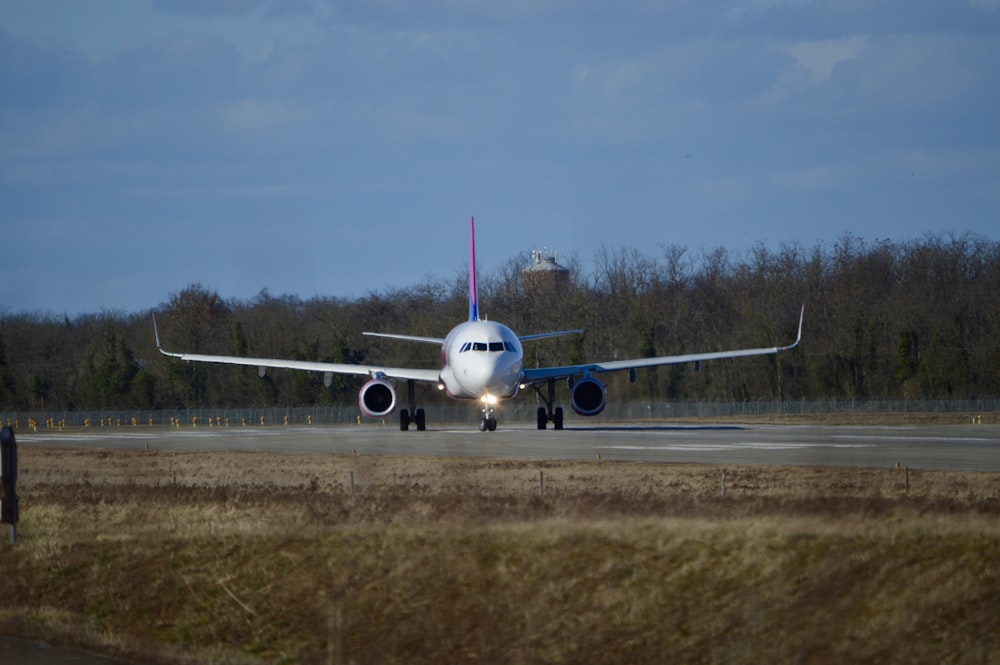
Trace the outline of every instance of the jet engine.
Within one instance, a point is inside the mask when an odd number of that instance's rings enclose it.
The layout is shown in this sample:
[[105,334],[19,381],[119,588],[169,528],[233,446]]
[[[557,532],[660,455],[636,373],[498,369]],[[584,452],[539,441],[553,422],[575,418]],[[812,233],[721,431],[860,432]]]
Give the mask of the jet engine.
[[573,383],[570,390],[572,407],[575,413],[581,416],[595,416],[602,412],[606,403],[606,389],[603,383],[592,377],[588,376]]
[[396,408],[396,394],[392,384],[383,379],[372,379],[363,385],[359,393],[359,406],[363,414],[367,417],[381,417],[391,414]]

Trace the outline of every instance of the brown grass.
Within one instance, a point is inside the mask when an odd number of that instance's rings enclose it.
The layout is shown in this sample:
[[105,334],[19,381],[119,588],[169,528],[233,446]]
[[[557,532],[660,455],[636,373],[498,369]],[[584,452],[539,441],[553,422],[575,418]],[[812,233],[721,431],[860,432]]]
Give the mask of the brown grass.
[[907,492],[904,470],[844,469],[379,457],[303,454],[71,450],[21,447],[21,519],[16,546],[0,545],[0,632],[78,644],[155,663],[404,663],[921,662],[996,663],[1000,647],[1000,474],[910,472]]

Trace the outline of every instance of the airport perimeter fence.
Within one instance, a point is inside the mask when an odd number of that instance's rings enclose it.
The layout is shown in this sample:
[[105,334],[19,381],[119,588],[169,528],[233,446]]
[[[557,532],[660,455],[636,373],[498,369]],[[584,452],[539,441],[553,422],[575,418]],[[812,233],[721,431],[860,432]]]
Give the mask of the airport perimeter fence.
[[[836,414],[955,414],[958,421],[984,414],[1000,414],[1000,398],[963,400],[855,400],[843,401],[821,400],[724,402],[656,402],[634,401],[609,404],[601,415],[589,418],[576,417],[568,406],[564,406],[567,424],[636,423],[691,419],[699,419]],[[0,420],[23,430],[31,427],[46,428],[170,426],[175,427],[223,427],[303,425],[368,424],[396,425],[398,413],[378,420],[363,418],[357,406],[310,407],[208,408],[159,410],[0,411]],[[427,422],[434,424],[477,424],[480,418],[480,411],[474,403],[458,402],[449,405],[425,407]],[[533,400],[515,400],[502,404],[497,411],[498,420],[508,423],[534,423],[538,406]]]

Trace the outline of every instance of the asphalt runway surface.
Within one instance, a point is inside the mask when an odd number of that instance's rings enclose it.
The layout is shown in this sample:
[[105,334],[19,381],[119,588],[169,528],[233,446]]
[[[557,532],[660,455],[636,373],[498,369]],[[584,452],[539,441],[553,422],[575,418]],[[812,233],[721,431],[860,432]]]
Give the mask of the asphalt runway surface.
[[6,665],[129,665],[128,661],[57,647],[44,642],[0,636],[0,659]]
[[487,433],[466,425],[404,432],[390,425],[367,424],[338,426],[280,426],[152,428],[144,427],[97,428],[17,433],[17,442],[22,445],[124,449],[207,450],[349,453],[403,456],[484,457],[523,459],[584,460],[595,459],[646,462],[887,468],[897,466],[927,470],[1000,471],[1000,425],[890,426],[720,425],[648,425],[638,424],[589,427],[567,427],[564,431],[540,430],[516,424]]

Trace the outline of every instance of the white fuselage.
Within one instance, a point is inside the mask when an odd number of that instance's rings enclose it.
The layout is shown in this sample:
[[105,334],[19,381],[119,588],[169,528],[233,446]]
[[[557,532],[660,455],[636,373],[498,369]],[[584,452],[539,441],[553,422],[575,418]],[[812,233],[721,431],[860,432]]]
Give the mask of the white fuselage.
[[523,350],[517,335],[507,327],[498,323],[486,321],[468,321],[454,328],[448,335],[442,347],[442,369],[440,377],[449,396],[460,399],[505,398],[513,397],[517,392],[522,379],[523,361]]

